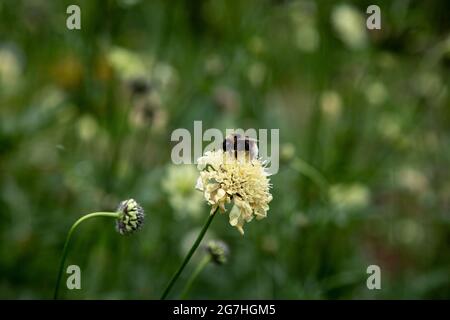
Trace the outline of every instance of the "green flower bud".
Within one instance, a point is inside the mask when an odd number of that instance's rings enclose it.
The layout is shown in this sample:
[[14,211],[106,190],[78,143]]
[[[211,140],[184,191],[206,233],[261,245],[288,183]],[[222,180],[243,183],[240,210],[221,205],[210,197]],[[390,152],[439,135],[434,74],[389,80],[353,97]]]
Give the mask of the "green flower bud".
[[119,206],[117,210],[119,215],[117,221],[116,227],[118,232],[123,235],[131,234],[141,228],[144,222],[144,216],[145,216],[143,208],[133,199],[127,199],[129,200],[122,201]]
[[215,263],[221,265],[226,263],[228,258],[229,250],[228,246],[223,242],[218,240],[212,240],[207,243],[206,249],[211,257],[211,260]]

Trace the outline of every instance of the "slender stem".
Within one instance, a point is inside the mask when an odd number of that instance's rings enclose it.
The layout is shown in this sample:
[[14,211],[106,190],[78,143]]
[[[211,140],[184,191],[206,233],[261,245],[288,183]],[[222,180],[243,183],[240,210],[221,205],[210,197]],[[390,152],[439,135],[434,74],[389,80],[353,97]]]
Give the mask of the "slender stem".
[[77,226],[82,222],[90,218],[97,217],[101,216],[106,217],[118,218],[118,212],[95,212],[83,216],[80,218],[73,224],[68,233],[66,239],[63,249],[62,257],[60,263],[58,275],[57,279],[53,298],[56,300],[58,296],[58,293],[61,279],[65,262],[67,256],[69,244],[73,233]]
[[321,195],[322,199],[327,203],[328,197],[328,186],[329,186],[328,182],[321,172],[311,165],[305,161],[300,158],[297,158],[292,161],[291,167],[295,170],[309,178],[311,180],[320,187],[322,192]]
[[181,295],[181,299],[185,299],[187,296],[193,283],[197,277],[209,263],[211,261],[211,257],[209,254],[205,255],[196,268],[188,280],[183,291]]
[[316,169],[316,168],[300,158],[297,158],[293,160],[292,165],[293,168],[302,174],[308,177],[320,187],[326,190],[328,186],[328,183],[326,179],[319,170]]
[[164,300],[179,277],[185,267],[198,247],[206,232],[212,221],[218,210],[217,208],[209,217],[191,248],[185,258],[178,270],[174,275],[169,283],[166,288],[161,297],[161,300]]

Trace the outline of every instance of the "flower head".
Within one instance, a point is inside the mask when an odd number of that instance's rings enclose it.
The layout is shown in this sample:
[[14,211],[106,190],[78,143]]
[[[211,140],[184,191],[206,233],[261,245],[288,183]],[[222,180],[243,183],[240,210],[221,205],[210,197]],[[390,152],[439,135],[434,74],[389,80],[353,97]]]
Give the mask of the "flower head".
[[332,24],[338,35],[345,44],[351,49],[359,49],[364,48],[367,44],[367,34],[366,29],[364,23],[365,21],[363,15],[354,7],[349,5],[343,4],[339,4],[334,7],[332,12],[331,19]]
[[144,216],[145,216],[143,208],[133,199],[127,199],[129,200],[122,201],[119,205],[117,210],[118,214],[117,225],[116,223],[117,230],[121,235],[125,235],[130,234],[140,229],[144,222]]
[[228,246],[222,241],[216,240],[212,240],[207,243],[207,244],[206,248],[213,262],[220,265],[226,263],[228,258],[229,250]]
[[331,185],[329,189],[329,195],[331,204],[339,210],[348,211],[360,209],[365,207],[369,204],[370,198],[370,190],[364,185],[360,183],[351,183],[349,184],[339,184]]
[[203,201],[202,196],[192,187],[195,185],[198,175],[196,168],[192,165],[170,165],[167,169],[166,173],[162,181],[162,187],[168,196],[169,203],[179,217],[198,217],[201,212]]
[[265,168],[264,163],[257,159],[250,159],[247,157],[237,157],[231,152],[225,152],[221,150],[206,152],[204,156],[198,159],[198,167],[200,174],[196,188],[203,192],[205,198],[211,206],[211,215],[218,209],[223,213],[225,212],[225,205],[232,202],[234,205],[229,215],[229,220],[230,224],[238,229],[241,234],[244,234],[243,226],[245,222],[250,222],[254,217],[259,220],[266,217],[269,206],[268,204],[272,199],[270,191],[269,175]]

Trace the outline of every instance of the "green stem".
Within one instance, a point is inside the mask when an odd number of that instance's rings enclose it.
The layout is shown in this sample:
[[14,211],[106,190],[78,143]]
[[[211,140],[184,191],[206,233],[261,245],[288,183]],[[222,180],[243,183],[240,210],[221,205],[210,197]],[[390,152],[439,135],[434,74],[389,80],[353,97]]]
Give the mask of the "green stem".
[[200,262],[188,280],[183,291],[181,295],[181,299],[185,299],[187,296],[193,283],[197,277],[203,270],[208,264],[211,260],[211,257],[208,253]]
[[297,159],[294,159],[291,165],[294,169],[309,178],[321,188],[326,191],[328,188],[328,183],[326,179],[319,170],[300,158],[295,158]]
[[179,277],[185,267],[198,247],[205,234],[211,223],[218,210],[217,208],[209,217],[199,234],[196,240],[189,251],[181,265],[178,270],[174,275],[169,283],[166,288],[161,297],[161,300],[164,300]]
[[116,212],[95,212],[83,216],[80,218],[73,224],[68,233],[66,239],[64,246],[61,260],[57,279],[53,298],[56,300],[58,296],[58,293],[61,279],[65,262],[67,256],[69,244],[73,233],[77,226],[82,222],[90,218],[97,217],[101,216],[106,217],[118,218],[119,214]]

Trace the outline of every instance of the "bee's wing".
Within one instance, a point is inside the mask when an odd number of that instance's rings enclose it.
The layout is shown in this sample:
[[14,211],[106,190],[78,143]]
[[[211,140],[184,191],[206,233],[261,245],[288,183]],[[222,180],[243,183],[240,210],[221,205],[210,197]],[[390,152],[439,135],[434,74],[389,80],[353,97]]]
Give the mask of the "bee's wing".
[[226,138],[223,142],[223,151],[232,151],[234,148],[234,141],[232,139]]
[[235,149],[237,151],[246,151],[248,148],[248,139],[246,138],[239,138],[238,140],[237,138]]

